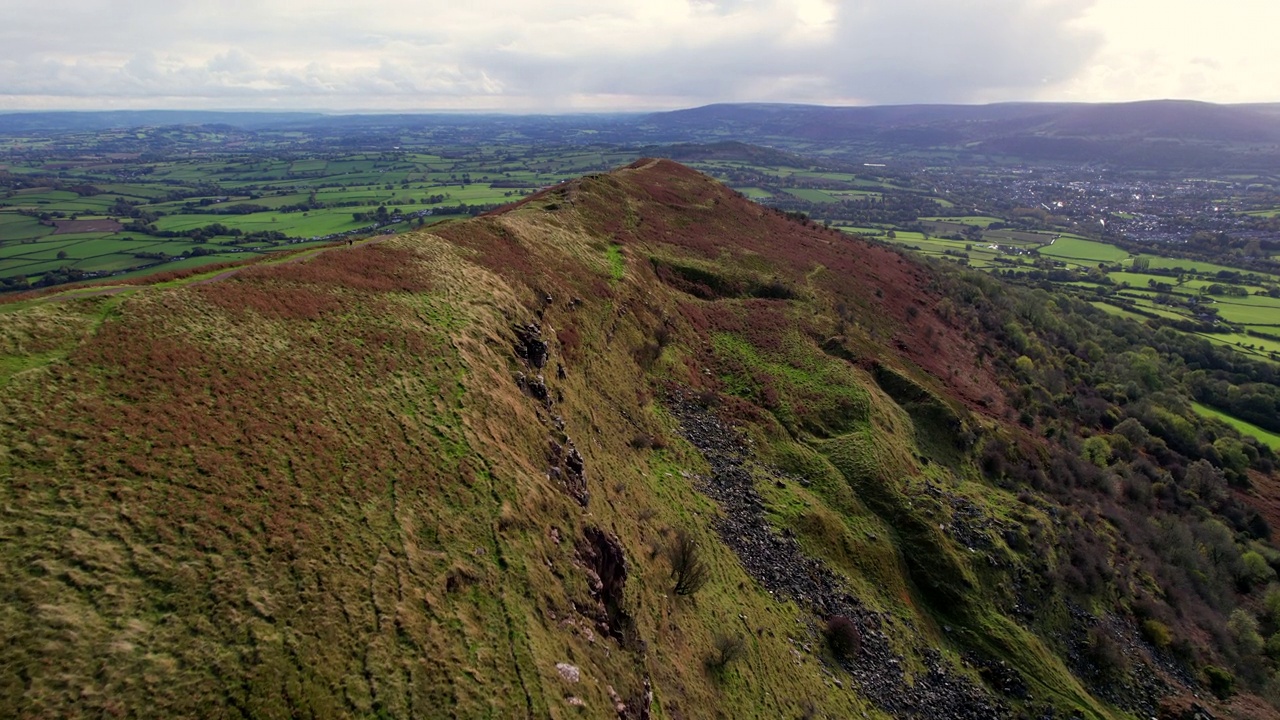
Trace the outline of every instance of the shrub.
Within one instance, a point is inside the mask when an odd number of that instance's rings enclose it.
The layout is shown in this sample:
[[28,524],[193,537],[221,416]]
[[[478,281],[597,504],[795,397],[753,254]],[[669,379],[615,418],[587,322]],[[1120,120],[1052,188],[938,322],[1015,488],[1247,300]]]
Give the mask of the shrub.
[[633,355],[636,362],[642,370],[647,371],[651,370],[661,355],[663,349],[656,341],[643,344],[634,351]]
[[710,573],[709,568],[703,560],[700,546],[696,538],[686,530],[682,529],[677,531],[673,540],[666,548],[666,555],[672,569],[672,577],[675,581],[673,592],[678,595],[692,595],[704,586],[709,579]]
[[1280,632],[1277,632],[1267,639],[1264,649],[1266,655],[1273,660],[1280,660]]
[[1280,626],[1280,586],[1270,586],[1267,591],[1263,601],[1268,619],[1275,625]]
[[828,646],[838,659],[852,659],[857,653],[861,644],[861,635],[855,623],[848,617],[841,615],[834,615],[828,619],[824,631],[824,635]]
[[1276,574],[1267,561],[1260,553],[1251,550],[1244,553],[1241,557],[1243,568],[1240,579],[1241,584],[1249,588],[1265,585],[1276,578]]
[[712,654],[706,660],[708,667],[714,670],[721,670],[740,657],[745,648],[745,642],[743,636],[736,634],[721,633],[717,632],[714,637]]
[[641,433],[634,436],[629,442],[630,447],[637,450],[642,450],[649,449],[660,450],[665,449],[666,445],[662,438],[644,433]]
[[1104,682],[1112,682],[1118,680],[1127,670],[1127,660],[1118,644],[1102,628],[1094,627],[1088,634],[1085,657],[1091,664],[1095,675]]
[[1141,628],[1143,637],[1152,645],[1161,650],[1168,649],[1172,642],[1172,634],[1169,628],[1163,623],[1154,619],[1148,619],[1143,622]]
[[1231,673],[1224,669],[1210,665],[1204,667],[1203,672],[1209,689],[1221,700],[1225,700],[1231,696],[1234,691],[1235,679]]

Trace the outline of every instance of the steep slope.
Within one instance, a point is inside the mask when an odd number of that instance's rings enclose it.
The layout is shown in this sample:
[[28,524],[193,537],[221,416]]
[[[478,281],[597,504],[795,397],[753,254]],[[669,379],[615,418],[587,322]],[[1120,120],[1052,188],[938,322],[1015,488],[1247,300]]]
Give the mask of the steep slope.
[[553,188],[501,212],[359,247],[337,248],[296,263],[252,267],[217,282],[172,282],[126,295],[0,305],[0,538],[0,625],[7,639],[0,698],[5,715],[488,717],[1123,717],[1187,686],[1142,646],[1128,652],[1144,690],[1100,695],[1079,661],[1080,610],[1045,580],[1063,552],[1053,504],[1016,495],[978,457],[995,443],[1035,455],[1038,440],[1003,422],[1012,412],[982,332],[960,321],[944,277],[893,252],[769,211],[677,163],[650,161]]

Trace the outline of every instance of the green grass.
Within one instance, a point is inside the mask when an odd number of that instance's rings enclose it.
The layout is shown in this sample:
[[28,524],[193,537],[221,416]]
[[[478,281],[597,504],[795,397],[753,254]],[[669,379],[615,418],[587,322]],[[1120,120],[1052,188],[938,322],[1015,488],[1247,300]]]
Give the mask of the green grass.
[[985,228],[993,223],[1004,221],[999,218],[988,216],[962,216],[956,217],[936,216],[934,217],[921,217],[920,220],[955,223]]
[[1108,314],[1135,320],[1139,322],[1145,322],[1147,318],[1138,314],[1116,306],[1104,301],[1090,301],[1089,304],[1099,309]]
[[1240,269],[1207,262],[1175,258],[1143,255],[1142,257],[1149,259],[1151,268],[1156,269],[1176,270],[1180,269],[1190,272],[1207,273],[1211,274],[1222,271],[1234,273],[1239,273]]
[[611,243],[606,246],[606,252],[609,263],[611,279],[615,283],[620,281],[624,278],[626,270],[626,262],[619,245]]
[[35,218],[17,214],[0,212],[0,241],[6,245],[12,242],[48,236],[55,232],[56,228],[42,224]]
[[1280,355],[1280,342],[1273,341],[1240,333],[1195,333],[1196,336],[1206,340],[1213,344],[1230,348],[1245,355],[1258,359],[1273,360],[1272,355]]
[[1118,286],[1125,283],[1134,288],[1145,288],[1149,287],[1148,283],[1152,282],[1168,284],[1177,286],[1177,278],[1173,277],[1130,272],[1126,271],[1113,271],[1106,275]]
[[838,199],[832,195],[822,190],[814,189],[806,189],[790,188],[785,191],[791,195],[807,202],[820,203],[829,203],[836,202]]
[[1252,436],[1264,444],[1280,452],[1280,435],[1260,428],[1246,421],[1237,418],[1227,413],[1197,402],[1193,402],[1192,407],[1198,414],[1220,420],[1235,429],[1243,435]]
[[310,237],[347,231],[367,225],[368,221],[357,221],[353,219],[353,212],[369,212],[372,208],[357,208],[349,209],[286,213],[265,212],[231,216],[187,215],[166,216],[157,220],[156,225],[159,230],[181,232],[217,223],[241,230],[246,233],[260,231],[278,231],[294,237]]
[[1060,237],[1051,244],[1039,248],[1039,254],[1046,256],[1087,261],[1095,264],[1100,263],[1113,263],[1129,258],[1129,253],[1123,249],[1104,243],[1065,235]]
[[1250,325],[1273,325],[1280,326],[1280,298],[1272,298],[1264,296],[1237,297],[1223,296],[1210,296],[1214,301],[1212,307],[1216,308],[1220,317],[1229,322]]

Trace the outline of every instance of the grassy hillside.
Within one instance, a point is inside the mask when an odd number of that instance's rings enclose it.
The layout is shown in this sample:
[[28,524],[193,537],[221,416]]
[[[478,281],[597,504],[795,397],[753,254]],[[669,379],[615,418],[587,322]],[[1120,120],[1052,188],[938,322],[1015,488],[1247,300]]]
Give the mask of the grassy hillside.
[[[978,324],[968,324],[950,280],[894,252],[776,214],[675,163],[644,160],[630,167],[556,187],[492,215],[217,276],[195,276],[117,295],[35,298],[0,306],[0,624],[8,643],[0,672],[0,706],[6,716],[395,717],[1124,717],[1152,714],[1161,698],[1188,697],[1198,682],[1137,633],[1122,599],[1069,595],[1057,580],[1076,539],[1056,498],[1007,481],[1006,464],[1050,461],[1044,439],[1015,423],[1007,373]],[[1097,518],[1090,539],[1123,547],[1123,532]]]

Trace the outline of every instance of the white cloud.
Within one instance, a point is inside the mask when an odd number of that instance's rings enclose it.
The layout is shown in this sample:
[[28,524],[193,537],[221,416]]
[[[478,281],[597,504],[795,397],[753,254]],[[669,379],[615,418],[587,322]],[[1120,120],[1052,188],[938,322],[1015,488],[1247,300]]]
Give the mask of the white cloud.
[[0,110],[28,107],[281,107],[351,109],[622,109],[685,106],[717,101],[892,102],[975,102],[1020,99],[1114,99],[1187,94],[1215,99],[1278,99],[1267,72],[1277,61],[1247,0],[1223,0],[1209,8],[1184,0],[677,0],[527,0],[380,2],[353,3],[348,0],[224,0],[218,4],[177,0],[8,0],[0,35]]
[[1280,87],[1272,70],[1280,64],[1280,46],[1273,37],[1280,24],[1280,4],[1263,0],[1220,0],[1210,3],[1197,0],[1099,0],[1082,17],[1078,25],[1106,36],[1106,44],[1087,66],[1056,90],[1062,99],[1105,101],[1164,98],[1188,98],[1219,102],[1280,102]]

